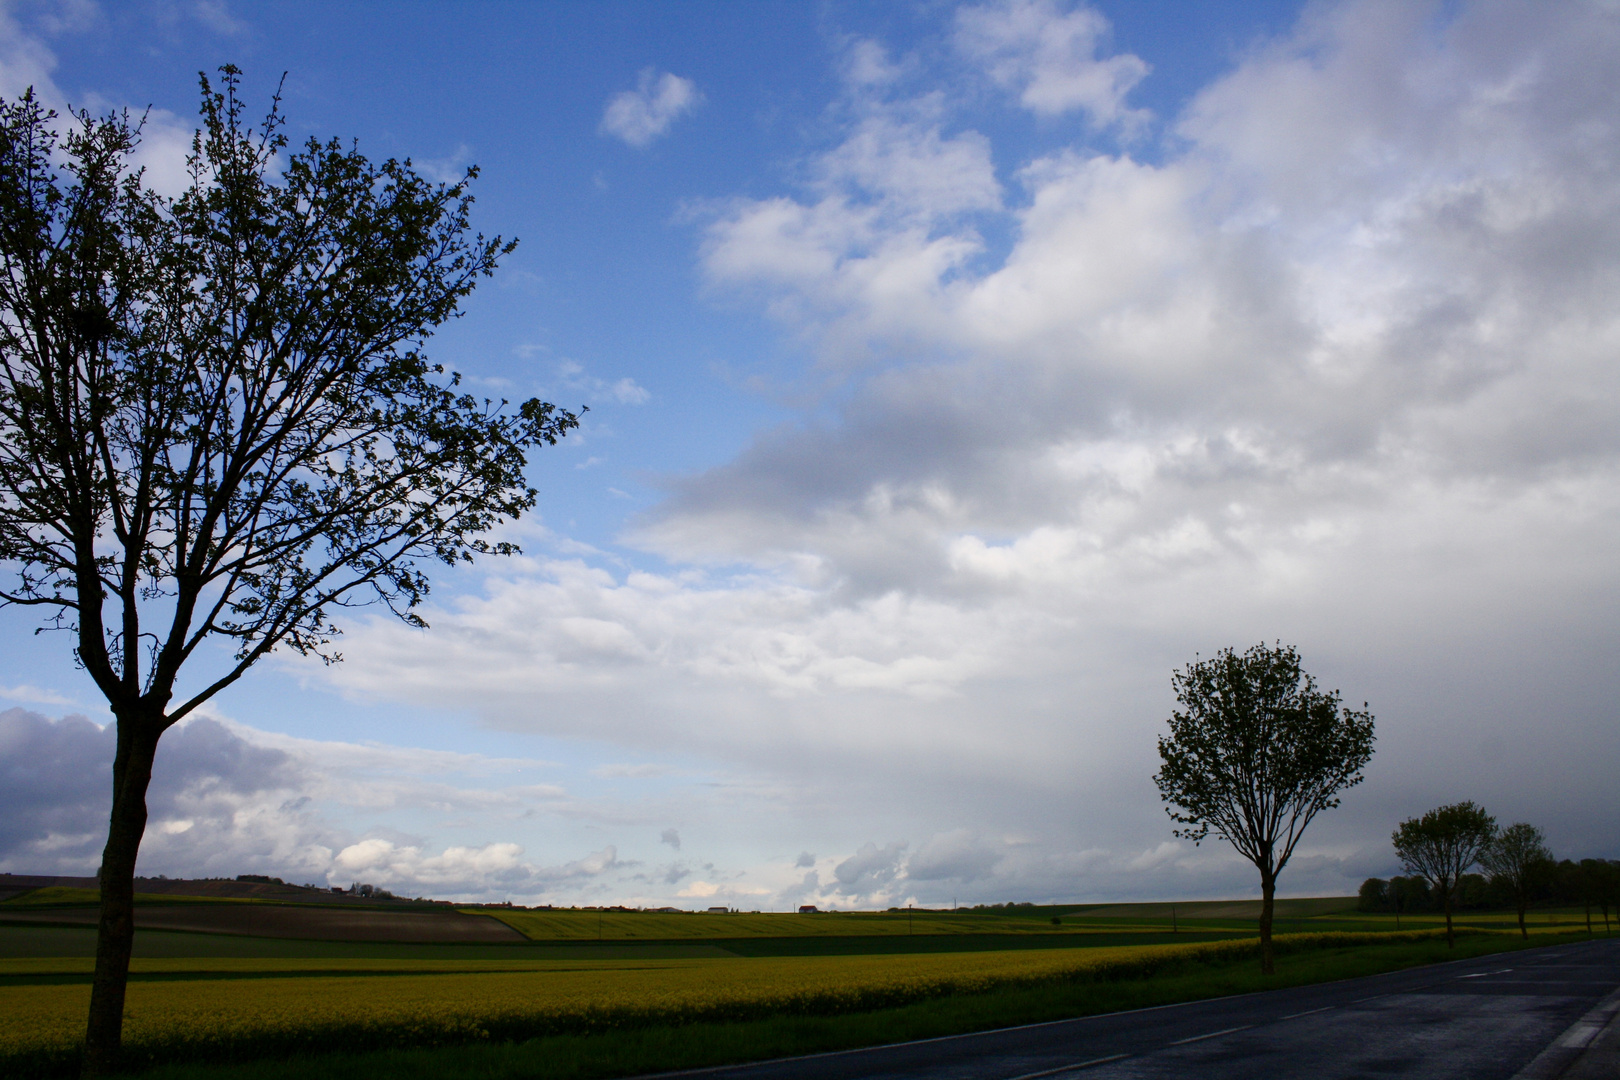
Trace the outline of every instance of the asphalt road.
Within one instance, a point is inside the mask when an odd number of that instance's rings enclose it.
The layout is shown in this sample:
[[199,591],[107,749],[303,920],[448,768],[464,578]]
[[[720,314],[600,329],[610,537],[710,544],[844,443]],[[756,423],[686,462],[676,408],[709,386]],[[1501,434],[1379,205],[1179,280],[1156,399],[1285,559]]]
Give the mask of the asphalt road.
[[1127,1080],[1186,1078],[1201,1080],[1332,1080],[1373,1077],[1443,1080],[1552,1080],[1556,1077],[1620,1077],[1620,940],[1599,939],[1319,985],[847,1052],[674,1074],[716,1080]]

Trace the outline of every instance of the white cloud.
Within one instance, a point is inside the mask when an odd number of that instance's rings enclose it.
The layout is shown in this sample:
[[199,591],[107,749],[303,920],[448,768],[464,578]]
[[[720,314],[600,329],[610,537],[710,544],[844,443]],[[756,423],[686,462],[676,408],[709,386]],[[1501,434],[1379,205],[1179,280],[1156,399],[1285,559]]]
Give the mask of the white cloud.
[[1124,106],[1127,93],[1150,72],[1149,66],[1133,54],[1099,57],[1099,49],[1110,27],[1104,15],[1085,4],[1066,10],[1053,0],[1005,0],[997,4],[959,8],[956,18],[956,45],[966,56],[982,64],[997,83],[1018,93],[1021,105],[1038,115],[1053,116],[1082,109],[1097,126],[1120,123],[1130,127],[1144,121],[1147,114]]
[[675,120],[695,109],[704,99],[691,80],[668,73],[659,74],[651,67],[639,73],[637,89],[618,92],[610,98],[605,108],[600,127],[601,133],[614,135],[633,147],[642,148],[666,133]]
[[76,705],[77,702],[51,689],[37,687],[30,684],[21,684],[12,687],[0,686],[0,698],[34,704],[70,706]]
[[[13,7],[0,8],[0,96],[14,100],[30,88],[41,103],[64,118],[84,108],[97,115],[127,108],[134,119],[143,119],[139,142],[131,158],[131,167],[144,170],[146,185],[164,195],[174,198],[191,184],[186,164],[195,125],[167,110],[149,107],[148,101],[108,101],[96,95],[71,101],[53,79],[58,61],[47,40],[54,35],[84,31],[101,19],[95,4],[77,2],[59,5],[25,26]],[[224,16],[224,5],[200,5],[198,14],[207,17],[210,10]]]
[[612,395],[618,402],[626,404],[643,404],[649,400],[650,394],[646,389],[640,386],[631,378],[624,377],[613,383],[611,390]]
[[583,365],[573,360],[563,360],[556,364],[556,377],[558,385],[569,390],[586,393],[592,402],[611,401],[621,404],[640,405],[650,400],[652,394],[629,377],[623,377],[610,382],[587,373]]
[[[579,859],[549,866],[525,860],[522,845],[505,839],[470,845],[406,839],[382,826],[412,812],[471,815],[507,829],[537,807],[561,814],[582,812],[561,787],[545,784],[489,785],[479,779],[548,763],[400,747],[364,746],[293,738],[203,716],[176,727],[161,741],[148,800],[150,817],[139,872],[197,876],[266,871],[291,880],[343,883],[360,878],[406,895],[424,893],[449,898],[553,897],[625,868],[612,844]],[[105,838],[114,732],[75,715],[53,720],[20,708],[0,713],[0,868],[19,873],[92,873]],[[360,835],[344,818],[375,821],[384,834]]]
[[219,34],[227,36],[237,36],[246,33],[250,26],[232,15],[229,5],[223,0],[193,0],[192,9],[199,21]]

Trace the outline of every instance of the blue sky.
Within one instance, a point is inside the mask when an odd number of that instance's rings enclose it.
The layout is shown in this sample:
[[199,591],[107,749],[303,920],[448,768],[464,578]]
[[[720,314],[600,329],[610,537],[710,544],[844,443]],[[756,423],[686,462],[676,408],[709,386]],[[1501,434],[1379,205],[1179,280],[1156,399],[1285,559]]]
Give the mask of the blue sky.
[[[0,22],[0,93],[33,85],[56,104],[150,110],[146,159],[154,184],[172,182],[195,109],[197,71],[239,64],[249,102],[266,103],[283,71],[290,134],[346,138],[446,179],[478,163],[476,226],[522,244],[430,348],[483,393],[591,408],[583,430],[532,460],[540,511],[517,529],[526,556],[439,577],[423,633],[359,617],[335,669],[272,658],[164,745],[145,872],[264,873],[451,896],[743,906],[1249,894],[1257,886],[1228,852],[1173,842],[1150,780],[1174,667],[1228,644],[1290,640],[1323,682],[1380,715],[1380,749],[1364,786],[1315,826],[1283,890],[1338,893],[1394,868],[1386,837],[1397,819],[1461,797],[1546,827],[1560,855],[1613,855],[1617,495],[1616,258],[1615,15],[1601,4],[1018,2],[974,4],[11,4]],[[95,863],[106,737],[64,715],[106,720],[61,639],[0,611],[1,733],[20,813],[41,824],[0,835],[0,869],[86,873]],[[87,779],[68,791],[29,773],[28,760],[61,762]]]

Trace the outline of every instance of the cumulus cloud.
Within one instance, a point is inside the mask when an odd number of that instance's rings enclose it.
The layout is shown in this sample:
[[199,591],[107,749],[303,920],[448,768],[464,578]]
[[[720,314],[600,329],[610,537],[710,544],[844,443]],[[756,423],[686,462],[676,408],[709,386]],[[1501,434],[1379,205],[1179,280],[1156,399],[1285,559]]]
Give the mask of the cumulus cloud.
[[650,400],[652,394],[629,377],[623,377],[610,381],[587,374],[584,366],[576,361],[565,360],[558,363],[556,367],[557,382],[561,387],[586,394],[593,401],[611,401],[620,404],[641,405]]
[[1148,65],[1135,55],[1098,56],[1110,28],[1103,14],[1083,4],[1068,10],[1051,0],[1006,0],[997,4],[959,8],[956,17],[956,44],[965,56],[982,64],[996,83],[1017,93],[1022,106],[1039,115],[1054,116],[1080,109],[1098,126],[1120,123],[1130,126],[1140,123],[1147,114],[1124,106],[1127,93],[1151,71]]
[[[85,31],[101,19],[98,9],[91,3],[67,3],[40,10],[31,21],[22,19],[15,8],[0,9],[0,96],[14,100],[30,88],[41,103],[64,117],[84,108],[96,115],[127,108],[133,120],[141,120],[139,142],[131,158],[131,167],[144,170],[144,183],[165,196],[175,197],[191,184],[186,162],[196,124],[146,101],[110,101],[96,95],[71,101],[56,83],[54,75],[58,62],[49,41],[56,36]],[[217,20],[230,18],[223,4],[199,4],[197,14],[219,30]]]
[[619,138],[632,147],[643,148],[666,133],[675,120],[695,109],[704,100],[693,81],[667,72],[660,74],[652,67],[640,72],[636,89],[622,91],[612,96],[606,104],[599,131]]
[[334,877],[346,875],[388,885],[393,891],[424,892],[436,895],[484,892],[494,887],[511,894],[534,896],[547,894],[561,888],[577,888],[582,881],[596,878],[625,866],[617,858],[617,849],[611,844],[584,857],[556,866],[536,866],[523,860],[524,849],[516,843],[498,842],[477,847],[453,846],[431,855],[418,845],[403,845],[384,838],[368,838],[340,850],[334,858]]
[[[552,784],[480,786],[478,777],[538,763],[450,752],[302,740],[204,716],[176,727],[162,739],[148,796],[149,822],[141,853],[139,873],[195,876],[270,873],[292,880],[344,884],[361,879],[402,893],[457,898],[559,898],[634,867],[611,844],[582,857],[549,866],[525,857],[524,846],[506,839],[474,844],[435,844],[374,828],[358,830],[345,819],[393,821],[414,810],[490,817],[508,825],[536,807],[567,810],[564,790]],[[0,868],[16,873],[92,874],[99,864],[110,801],[115,732],[76,714],[54,719],[15,707],[0,713]]]

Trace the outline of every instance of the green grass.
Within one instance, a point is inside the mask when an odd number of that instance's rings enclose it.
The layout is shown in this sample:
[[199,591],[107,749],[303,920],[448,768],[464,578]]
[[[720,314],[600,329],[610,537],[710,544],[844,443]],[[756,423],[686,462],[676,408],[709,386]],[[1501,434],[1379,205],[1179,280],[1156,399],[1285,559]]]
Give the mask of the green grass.
[[562,1035],[522,1042],[293,1057],[236,1064],[170,1065],[140,1073],[142,1080],[324,1080],[364,1075],[448,1080],[588,1080],[672,1069],[701,1067],[897,1042],[1350,978],[1549,943],[1545,935],[1527,942],[1494,933],[1461,936],[1454,951],[1439,941],[1342,947],[1287,953],[1279,957],[1276,976],[1262,976],[1253,960],[1182,964],[1143,978],[1059,983],[956,996],[884,1010],[833,1016],[788,1016],[740,1022],[660,1026],[602,1034]]

